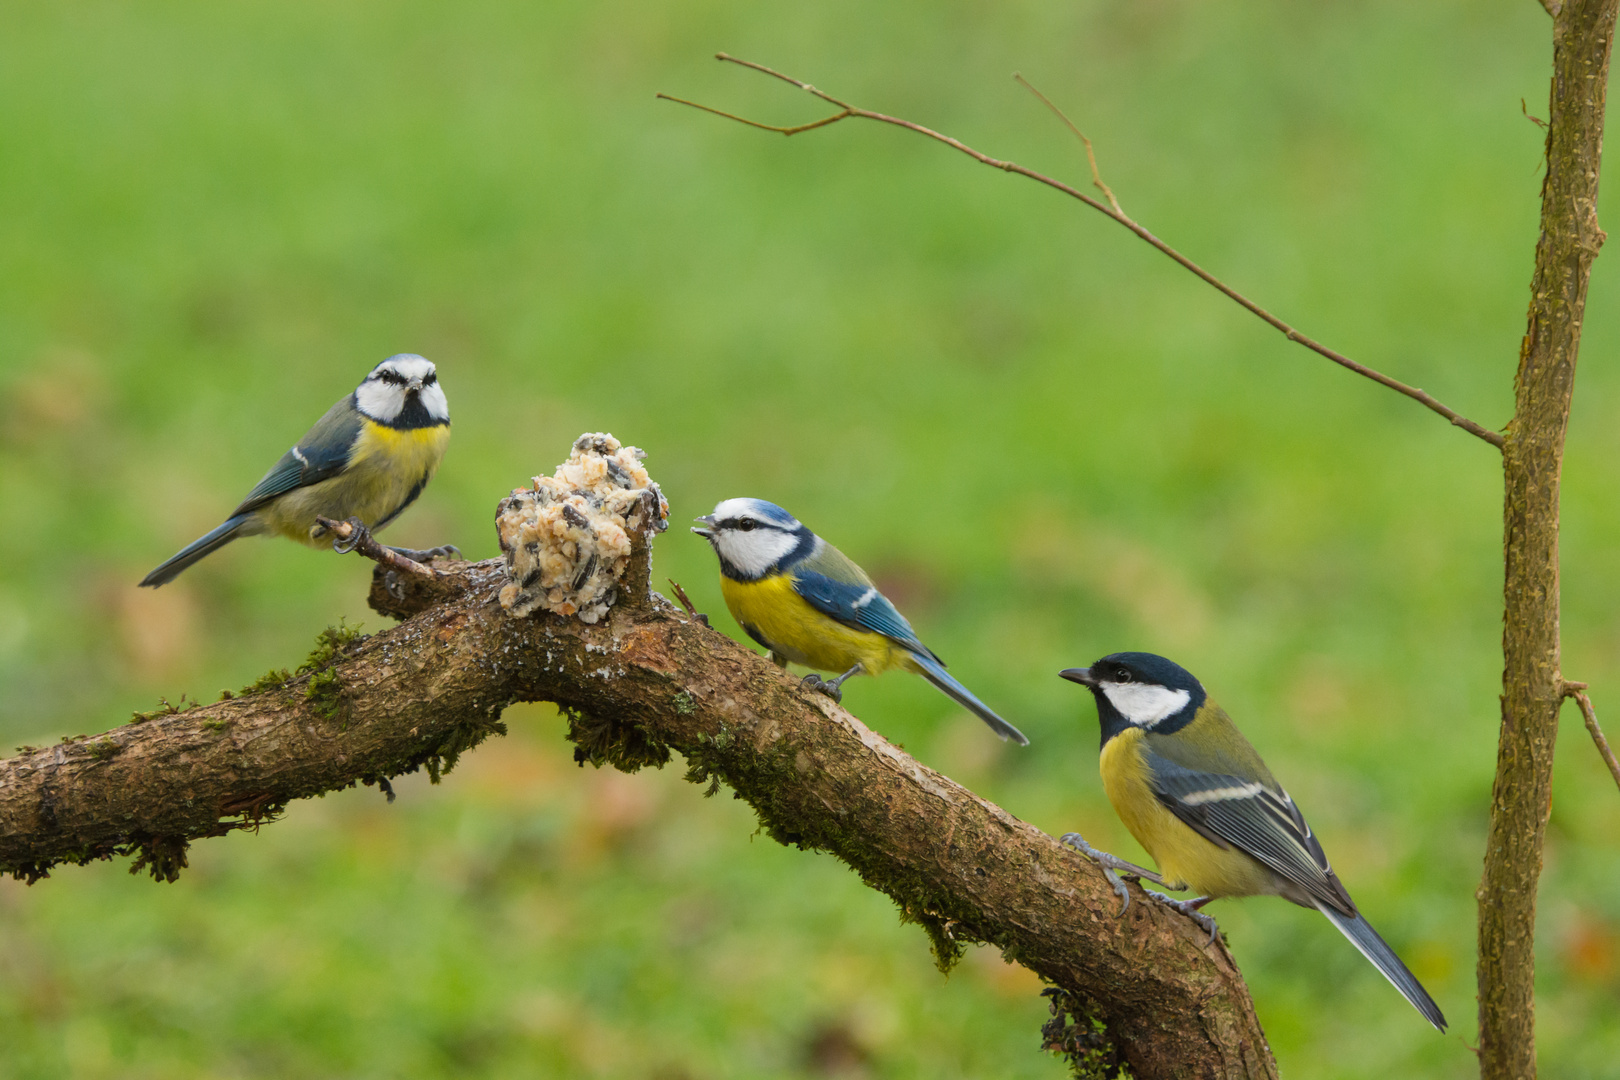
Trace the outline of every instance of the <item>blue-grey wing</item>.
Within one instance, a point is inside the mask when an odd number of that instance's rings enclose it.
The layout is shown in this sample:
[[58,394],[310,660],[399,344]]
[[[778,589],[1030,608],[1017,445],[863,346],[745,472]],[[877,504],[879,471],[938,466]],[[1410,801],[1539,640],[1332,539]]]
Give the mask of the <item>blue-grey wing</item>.
[[818,543],[814,552],[791,569],[795,591],[819,611],[838,621],[886,636],[915,650],[932,655],[918,639],[911,625],[876,587],[862,569],[835,548],[823,541]]
[[239,514],[251,512],[289,491],[321,482],[340,473],[347,464],[353,446],[359,434],[362,421],[351,396],[335,404],[265,475],[250,492],[234,513]]
[[1188,768],[1150,751],[1146,755],[1155,795],[1175,816],[1211,840],[1247,853],[1310,895],[1347,914],[1354,915],[1356,908],[1331,868],[1321,846],[1289,795],[1258,780]]

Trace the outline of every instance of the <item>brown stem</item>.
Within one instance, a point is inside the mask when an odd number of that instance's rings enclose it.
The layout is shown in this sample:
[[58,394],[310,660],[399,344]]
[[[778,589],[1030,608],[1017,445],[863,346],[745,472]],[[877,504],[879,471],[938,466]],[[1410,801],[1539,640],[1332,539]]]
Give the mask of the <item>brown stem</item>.
[[[205,706],[147,717],[109,732],[0,761],[0,871],[36,880],[54,866],[139,851],[141,866],[170,881],[183,869],[187,842],[270,820],[289,801],[425,767],[436,775],[484,737],[502,732],[500,711],[513,701],[556,701],[567,716],[578,759],[632,771],[682,753],[694,782],[729,785],[755,808],[768,835],[786,844],[833,852],[927,931],[943,964],[954,960],[966,942],[988,942],[1063,990],[1067,1006],[1102,1024],[1104,1048],[1139,1078],[1276,1077],[1275,1066],[1239,971],[1226,949],[1186,918],[1140,896],[1119,919],[1116,899],[1097,866],[905,754],[825,697],[646,590],[649,550],[641,544],[624,579],[624,599],[596,626],[554,615],[513,618],[497,600],[507,577],[502,562],[457,563],[431,576],[374,571],[371,603],[405,622],[367,639],[330,639],[297,677],[278,672],[254,692]],[[1078,1045],[1096,1045],[1088,1019],[1075,1032]]]
[[1089,141],[1085,140],[1095,180],[1110,202],[1104,203],[1063,182],[1016,163],[991,157],[949,136],[912,121],[856,107],[818,89],[764,65],[719,53],[717,59],[754,70],[793,85],[836,107],[840,112],[807,124],[784,127],[760,123],[718,109],[663,94],[657,96],[757,128],[791,135],[828,126],[849,118],[865,119],[900,127],[942,143],[990,167],[1024,177],[1058,191],[1107,216],[1293,341],[1344,367],[1423,404],[1458,427],[1499,448],[1503,445],[1503,436],[1459,414],[1423,390],[1408,385],[1360,363],[1298,331],[1179,252],[1123,212],[1113,194],[1099,179]]
[[1534,1029],[1534,923],[1545,828],[1551,806],[1551,779],[1558,713],[1566,688],[1560,673],[1558,529],[1560,472],[1591,264],[1604,238],[1596,211],[1607,81],[1617,0],[1568,0],[1556,13],[1541,220],[1528,318],[1515,385],[1516,408],[1504,445],[1504,671],[1499,749],[1479,901],[1480,1074],[1488,1080],[1531,1078],[1536,1072]]
[[1092,176],[1093,183],[1106,197],[1116,218],[1126,218],[1125,212],[1109,186],[1101,178],[1100,171],[1092,142],[1066,114],[1043,93],[1029,82],[1019,73],[1015,73],[1014,78],[1061,120],[1078,139],[1082,142]]
[[378,542],[369,530],[365,530],[354,521],[339,521],[317,515],[316,522],[328,530],[338,542],[352,541],[358,530],[359,537],[351,549],[357,554],[397,571],[420,576],[432,577],[437,573],[434,569],[409,558]]
[[1575,682],[1565,682],[1565,693],[1576,701],[1582,715],[1586,727],[1601,757],[1615,780],[1620,788],[1620,761],[1610,746],[1598,722],[1593,705],[1586,691],[1588,684]]

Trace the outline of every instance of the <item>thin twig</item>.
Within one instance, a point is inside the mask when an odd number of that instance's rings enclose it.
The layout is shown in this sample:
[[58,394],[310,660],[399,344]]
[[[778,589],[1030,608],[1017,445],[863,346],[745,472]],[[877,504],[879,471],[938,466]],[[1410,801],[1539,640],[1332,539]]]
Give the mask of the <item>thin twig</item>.
[[1593,705],[1586,691],[1588,684],[1584,683],[1565,681],[1564,686],[1564,693],[1575,700],[1582,714],[1585,724],[1599,752],[1619,787],[1620,785],[1620,761],[1610,746],[1598,723]]
[[659,92],[654,97],[681,104],[759,129],[791,135],[832,124],[853,114],[849,109],[820,120],[800,125],[785,127],[766,124],[748,119],[731,113],[675,96]]
[[949,136],[912,121],[853,106],[813,86],[758,63],[719,53],[715,57],[786,82],[837,108],[840,112],[809,124],[785,127],[764,124],[661,93],[660,97],[758,128],[790,135],[827,126],[849,118],[866,119],[903,128],[942,143],[990,167],[1025,177],[1058,191],[1107,216],[1293,341],[1344,367],[1415,400],[1466,431],[1500,449],[1504,444],[1504,436],[1468,419],[1419,388],[1412,387],[1353,360],[1307,336],[1229,286],[1109,203],[1104,203],[1063,182],[1016,163],[991,157]]
[[710,626],[706,614],[698,612],[681,584],[677,582],[672,578],[667,578],[677,598],[691,619],[705,626]]
[[1092,175],[1094,185],[1103,192],[1115,212],[1115,216],[1123,219],[1128,217],[1110,188],[1102,179],[1092,143],[1073,121],[1044,94],[1030,83],[1019,73],[1015,73],[1013,77],[1060,119],[1083,144]]
[[[435,577],[438,572],[379,543],[368,530],[362,533],[352,550],[361,555],[398,571],[420,576]],[[331,532],[338,541],[347,542],[355,537],[356,527],[348,521],[341,521],[317,516],[317,523]]]

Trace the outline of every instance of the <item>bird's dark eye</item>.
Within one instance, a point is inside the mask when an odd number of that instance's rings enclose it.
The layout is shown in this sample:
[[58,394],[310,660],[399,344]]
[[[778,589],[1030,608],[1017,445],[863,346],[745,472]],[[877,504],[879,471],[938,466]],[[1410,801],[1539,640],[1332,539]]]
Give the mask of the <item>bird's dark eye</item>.
[[423,383],[424,386],[428,386],[435,385],[437,381],[436,373],[431,373],[424,378]]
[[1126,669],[1120,668],[1116,674],[1115,681],[1119,683],[1129,683],[1133,681],[1132,673]]
[[757,526],[757,522],[751,519],[741,519],[736,526],[740,531],[753,531]]

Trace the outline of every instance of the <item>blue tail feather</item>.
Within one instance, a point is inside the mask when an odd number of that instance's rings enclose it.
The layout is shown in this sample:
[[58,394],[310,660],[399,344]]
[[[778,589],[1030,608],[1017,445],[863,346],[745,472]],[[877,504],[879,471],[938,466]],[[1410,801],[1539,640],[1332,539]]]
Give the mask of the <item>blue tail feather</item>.
[[921,674],[938,689],[980,718],[1003,739],[1010,739],[1021,745],[1028,745],[1028,739],[1018,729],[1001,718],[946,671],[943,663],[929,653],[912,651],[911,656],[915,661]]
[[167,583],[190,566],[235,538],[252,515],[244,514],[234,516],[190,544],[149,573],[138,585],[146,587],[157,587]]
[[1438,1006],[1419,982],[1389,946],[1363,917],[1345,915],[1318,901],[1318,908],[1433,1026],[1443,1033],[1447,1027],[1447,1022]]

